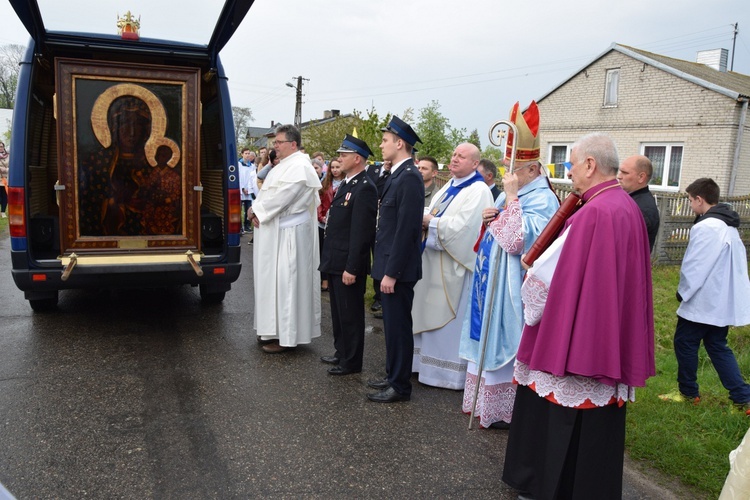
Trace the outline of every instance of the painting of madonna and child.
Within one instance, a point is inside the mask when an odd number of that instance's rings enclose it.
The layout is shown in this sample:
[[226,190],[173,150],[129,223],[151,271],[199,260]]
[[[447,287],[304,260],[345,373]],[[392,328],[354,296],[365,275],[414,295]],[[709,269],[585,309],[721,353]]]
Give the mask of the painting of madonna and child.
[[91,120],[77,120],[78,171],[77,184],[79,236],[145,236],[182,234],[183,184],[181,155],[180,104],[180,86],[152,84],[148,87],[132,83],[115,83],[99,80],[80,79],[76,83],[76,105],[78,118],[89,115]]

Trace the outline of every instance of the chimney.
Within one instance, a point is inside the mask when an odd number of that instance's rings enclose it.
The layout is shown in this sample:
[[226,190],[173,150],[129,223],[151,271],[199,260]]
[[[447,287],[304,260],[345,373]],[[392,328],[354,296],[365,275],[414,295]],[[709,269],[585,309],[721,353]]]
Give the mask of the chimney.
[[325,110],[323,119],[327,119],[332,118],[332,111],[328,110]]
[[270,128],[275,128],[275,124],[274,120],[271,120],[271,123]]
[[336,117],[340,116],[340,110],[332,109],[334,110],[331,110],[332,117]]
[[720,72],[727,72],[728,50],[723,48],[717,49],[698,51],[696,62],[702,64],[706,65]]

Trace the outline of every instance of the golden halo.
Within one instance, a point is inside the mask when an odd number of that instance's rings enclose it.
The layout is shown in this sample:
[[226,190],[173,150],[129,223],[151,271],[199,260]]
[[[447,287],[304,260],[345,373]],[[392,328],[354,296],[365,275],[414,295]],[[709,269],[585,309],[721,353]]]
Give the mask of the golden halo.
[[180,159],[180,150],[175,142],[165,137],[167,119],[165,109],[157,96],[147,89],[139,85],[128,83],[114,85],[107,89],[97,98],[92,109],[91,117],[92,129],[97,139],[103,147],[108,148],[111,144],[111,133],[107,120],[107,113],[112,102],[116,99],[123,96],[135,96],[146,103],[151,114],[151,133],[144,147],[146,158],[149,164],[154,168],[157,164],[155,154],[158,146],[165,145],[172,149],[173,154],[167,166],[174,167]]
[[[159,146],[168,146],[172,151],[172,156],[166,165],[173,169],[180,159],[181,155],[178,145],[170,139],[165,137],[160,137],[152,141],[150,140],[147,142],[144,148],[145,149],[147,158],[152,167],[156,166],[155,154]],[[151,158],[154,158],[154,164],[151,163]]]

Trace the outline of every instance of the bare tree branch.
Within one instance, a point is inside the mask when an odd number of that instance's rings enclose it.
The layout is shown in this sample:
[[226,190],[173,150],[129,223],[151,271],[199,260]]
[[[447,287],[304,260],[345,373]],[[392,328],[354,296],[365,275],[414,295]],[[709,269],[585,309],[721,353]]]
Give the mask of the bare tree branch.
[[16,91],[21,62],[25,51],[25,47],[16,44],[0,45],[0,108],[14,108]]

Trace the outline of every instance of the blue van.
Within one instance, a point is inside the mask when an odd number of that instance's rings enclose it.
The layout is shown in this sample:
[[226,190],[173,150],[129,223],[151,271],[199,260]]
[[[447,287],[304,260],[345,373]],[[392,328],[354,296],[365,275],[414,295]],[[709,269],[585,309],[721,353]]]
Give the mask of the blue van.
[[[13,279],[35,311],[55,308],[60,289],[158,287],[187,284],[198,287],[203,302],[220,302],[240,274],[240,240],[241,218],[234,126],[227,82],[218,54],[246,15],[254,0],[226,0],[210,39],[204,44],[186,43],[139,37],[139,19],[129,13],[120,18],[112,11],[112,35],[48,30],[37,0],[9,0],[31,37],[20,71],[12,130],[8,193]],[[179,14],[173,14],[169,22],[179,22]]]

